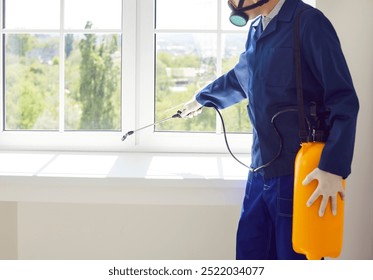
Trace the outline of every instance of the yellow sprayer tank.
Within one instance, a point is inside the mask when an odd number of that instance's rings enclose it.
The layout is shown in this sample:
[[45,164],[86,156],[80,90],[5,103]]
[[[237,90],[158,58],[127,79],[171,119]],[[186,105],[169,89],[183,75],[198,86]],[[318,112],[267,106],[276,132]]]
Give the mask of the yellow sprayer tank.
[[[295,163],[294,186],[293,218],[292,241],[294,250],[298,253],[304,254],[310,260],[317,260],[326,257],[331,257],[335,258],[339,256],[341,251],[343,239],[344,202],[338,194],[337,203],[337,215],[333,216],[331,209],[331,202],[329,201],[323,218],[318,215],[321,198],[320,196],[311,207],[307,207],[306,203],[311,195],[317,187],[316,179],[306,186],[302,186],[302,182],[309,173],[318,166],[319,160],[325,143],[315,142],[303,143],[296,157]],[[343,179],[343,188],[345,183]]]

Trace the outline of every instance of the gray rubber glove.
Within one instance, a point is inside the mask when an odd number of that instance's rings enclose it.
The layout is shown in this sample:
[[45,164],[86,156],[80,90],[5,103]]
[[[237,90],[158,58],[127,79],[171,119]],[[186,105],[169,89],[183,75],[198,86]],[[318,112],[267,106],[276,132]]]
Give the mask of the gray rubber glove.
[[200,114],[202,111],[203,106],[194,98],[193,99],[186,103],[185,103],[183,108],[181,111],[180,116],[183,118],[192,118]]
[[318,185],[316,189],[310,197],[307,203],[308,208],[317,200],[319,196],[322,196],[322,199],[319,210],[319,216],[321,217],[324,215],[326,207],[330,198],[331,204],[332,214],[335,216],[337,213],[337,197],[339,194],[343,200],[345,196],[345,191],[342,185],[342,177],[319,169],[320,168],[316,168],[306,176],[302,183],[304,186],[308,185],[311,181],[316,180],[318,181]]

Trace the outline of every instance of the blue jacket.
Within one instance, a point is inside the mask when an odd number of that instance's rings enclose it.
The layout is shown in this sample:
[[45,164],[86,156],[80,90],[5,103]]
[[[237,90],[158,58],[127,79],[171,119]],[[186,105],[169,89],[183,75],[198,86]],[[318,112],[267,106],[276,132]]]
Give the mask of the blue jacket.
[[[299,0],[286,0],[279,13],[269,24],[257,40],[255,32],[261,23],[260,17],[253,22],[248,33],[248,37],[245,52],[241,54],[238,64],[231,70],[201,90],[196,97],[197,101],[204,106],[222,109],[249,98],[248,113],[253,126],[252,167],[256,168],[272,160],[276,155],[279,149],[279,138],[274,129],[271,120],[276,113],[284,109],[297,107],[297,99],[295,82],[294,47],[294,19],[296,14],[307,7],[306,11],[302,13],[300,24],[303,85],[305,108],[307,112],[311,102],[316,102],[321,111],[331,111],[326,121],[330,129],[329,135],[319,164],[319,168],[346,178],[350,173],[355,137],[356,124],[359,105],[358,100],[348,68],[336,33],[331,23],[319,10],[313,8]],[[296,154],[300,147],[298,113],[288,112],[278,116],[275,121],[283,140],[283,145],[280,157],[262,171],[266,178],[275,177],[294,173],[294,163]]]

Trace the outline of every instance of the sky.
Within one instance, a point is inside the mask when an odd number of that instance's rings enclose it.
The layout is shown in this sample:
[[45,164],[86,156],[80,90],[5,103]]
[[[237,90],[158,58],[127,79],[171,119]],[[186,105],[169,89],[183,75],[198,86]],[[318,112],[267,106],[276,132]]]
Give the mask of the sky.
[[[59,29],[60,23],[60,0],[6,0],[6,28],[13,29],[20,29],[24,28],[33,29]],[[65,15],[65,28],[72,29],[83,29],[88,19],[92,21],[97,28],[104,29],[121,29],[121,0],[65,0]]]
[[[216,29],[217,21],[218,2],[220,1],[222,14],[221,21],[223,29],[236,29],[228,20],[230,11],[227,5],[227,0],[157,0],[157,28],[166,29]],[[93,27],[101,29],[121,29],[121,0],[64,0],[65,8],[65,29],[84,29],[86,22],[89,20],[93,22]],[[60,25],[60,0],[6,0],[6,28],[13,29],[20,29],[24,28],[33,29],[59,29]],[[314,4],[316,0],[304,0],[304,2]]]

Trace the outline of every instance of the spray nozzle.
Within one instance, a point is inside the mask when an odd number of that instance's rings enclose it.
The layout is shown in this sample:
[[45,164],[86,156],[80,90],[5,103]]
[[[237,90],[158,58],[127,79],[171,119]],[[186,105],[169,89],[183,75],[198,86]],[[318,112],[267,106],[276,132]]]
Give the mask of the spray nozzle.
[[127,133],[123,135],[121,139],[122,141],[126,140],[127,137],[133,134],[137,131],[144,129],[151,126],[154,126],[160,123],[164,122],[173,118],[181,118],[181,112],[179,109],[176,114],[172,115],[172,116],[167,118],[148,125],[135,130],[128,131]]
[[124,135],[123,135],[121,139],[123,142],[126,138],[134,133],[134,131],[129,131]]

